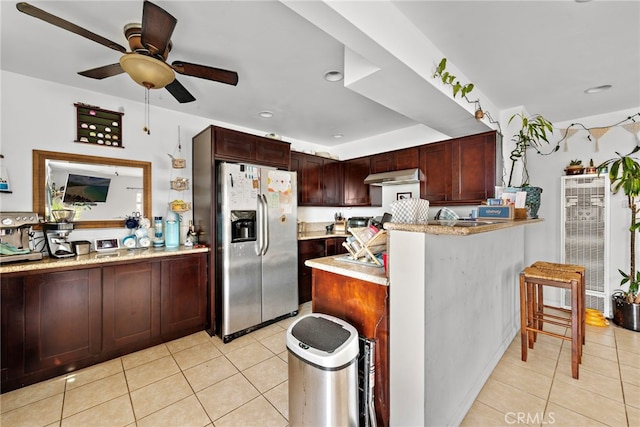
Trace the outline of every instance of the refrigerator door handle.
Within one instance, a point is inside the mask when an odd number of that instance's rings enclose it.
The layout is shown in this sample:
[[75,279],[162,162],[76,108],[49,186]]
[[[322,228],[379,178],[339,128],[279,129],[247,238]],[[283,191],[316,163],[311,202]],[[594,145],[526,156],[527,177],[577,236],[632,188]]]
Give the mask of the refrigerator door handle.
[[258,256],[262,256],[264,243],[263,232],[262,230],[263,228],[262,224],[264,215],[262,200],[258,194],[257,201],[257,222],[256,220],[257,226],[257,237],[255,245],[256,255]]
[[263,202],[263,208],[264,212],[263,219],[263,227],[262,231],[263,237],[263,244],[262,255],[266,254],[269,248],[269,226],[268,209],[268,205],[267,200],[265,195],[261,195]]

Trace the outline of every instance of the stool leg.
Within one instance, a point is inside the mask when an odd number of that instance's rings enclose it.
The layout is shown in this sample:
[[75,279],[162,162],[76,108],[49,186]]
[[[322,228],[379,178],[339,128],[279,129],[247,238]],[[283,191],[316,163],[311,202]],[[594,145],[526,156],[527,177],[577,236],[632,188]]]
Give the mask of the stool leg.
[[578,285],[579,287],[579,294],[581,298],[579,302],[579,312],[581,316],[580,320],[580,327],[581,337],[579,349],[579,359],[580,363],[582,362],[583,346],[585,344],[586,324],[586,314],[585,310],[586,306],[586,289],[585,274],[580,274],[581,280]]
[[572,315],[571,324],[572,333],[571,346],[571,355],[572,377],[577,380],[579,377],[579,370],[580,356],[582,344],[581,323],[580,305],[581,297],[581,290],[577,281],[573,280],[571,282],[571,302],[572,310],[571,317]]
[[520,285],[520,318],[521,328],[520,332],[521,340],[521,357],[522,361],[527,362],[527,321],[526,323],[527,316],[526,291],[525,278],[523,273],[521,273],[519,287]]
[[528,330],[528,347],[533,350],[536,337],[536,333],[537,321],[535,317],[535,288],[540,285],[525,280],[525,285],[527,289],[527,323],[529,328]]
[[[536,313],[538,321],[536,323],[536,329],[543,330],[543,326],[544,322],[542,320],[544,313],[543,285],[537,284],[536,309]],[[534,336],[534,341],[536,341],[537,332]]]

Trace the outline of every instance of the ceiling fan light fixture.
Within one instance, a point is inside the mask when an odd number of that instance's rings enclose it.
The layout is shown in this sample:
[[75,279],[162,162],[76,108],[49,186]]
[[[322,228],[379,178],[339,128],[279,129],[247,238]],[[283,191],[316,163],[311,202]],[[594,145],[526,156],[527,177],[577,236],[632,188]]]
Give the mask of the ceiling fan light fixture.
[[160,89],[164,87],[175,80],[175,76],[174,72],[169,65],[157,59],[147,56],[135,53],[130,53],[122,56],[119,61],[122,68],[135,82],[149,89]]

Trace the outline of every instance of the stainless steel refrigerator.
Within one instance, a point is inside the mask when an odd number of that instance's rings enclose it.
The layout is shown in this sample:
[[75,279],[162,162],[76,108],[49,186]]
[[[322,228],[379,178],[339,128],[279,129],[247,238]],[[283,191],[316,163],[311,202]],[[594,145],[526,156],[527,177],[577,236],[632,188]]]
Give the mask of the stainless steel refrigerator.
[[297,314],[298,307],[297,260],[297,173],[246,164],[220,163],[218,167],[219,207],[217,218],[217,246],[220,252],[217,261],[218,281],[217,286],[221,300],[220,333],[224,342],[228,342],[238,336],[279,319]]

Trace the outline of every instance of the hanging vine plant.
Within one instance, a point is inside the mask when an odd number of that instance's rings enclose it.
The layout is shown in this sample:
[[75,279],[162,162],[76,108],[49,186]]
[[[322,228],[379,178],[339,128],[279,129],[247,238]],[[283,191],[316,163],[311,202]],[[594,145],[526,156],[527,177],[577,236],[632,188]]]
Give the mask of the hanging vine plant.
[[[442,58],[433,76],[435,78],[439,78],[445,84],[452,86],[454,99],[459,93],[463,98],[466,98],[466,95],[471,92],[474,88],[474,84],[470,83],[463,85],[458,81],[456,76],[446,71],[447,60],[446,58]],[[466,100],[470,102],[472,101]]]

